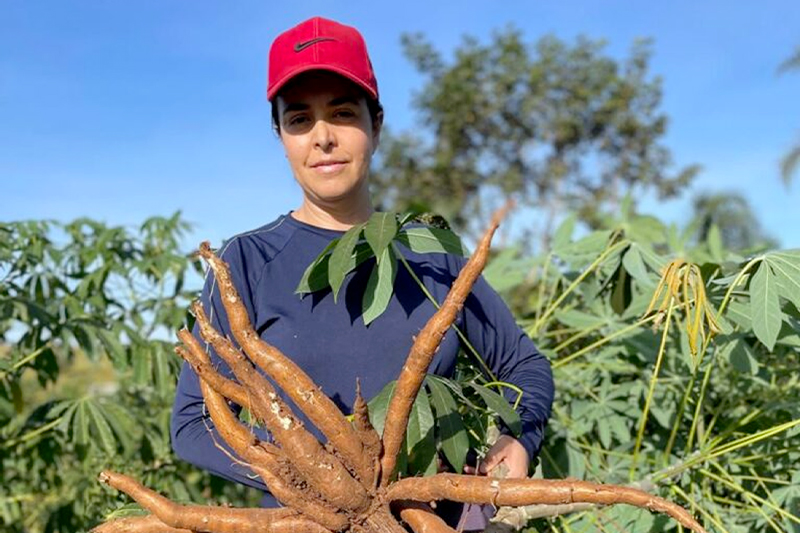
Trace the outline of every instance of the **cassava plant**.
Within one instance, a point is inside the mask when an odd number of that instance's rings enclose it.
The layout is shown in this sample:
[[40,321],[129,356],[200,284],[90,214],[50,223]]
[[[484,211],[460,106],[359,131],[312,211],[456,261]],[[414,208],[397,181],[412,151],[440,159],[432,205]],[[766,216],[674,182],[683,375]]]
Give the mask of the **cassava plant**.
[[[442,305],[415,339],[388,406],[383,435],[379,435],[370,422],[367,404],[358,392],[352,424],[291,359],[258,337],[234,286],[227,266],[205,242],[199,250],[216,277],[233,334],[243,353],[213,328],[199,303],[193,306],[202,337],[234,371],[236,382],[219,375],[197,339],[186,329],[178,333],[183,344],[175,351],[192,366],[200,378],[206,407],[220,435],[236,454],[235,460],[249,465],[285,507],[278,509],[248,509],[176,504],[125,475],[109,471],[100,473],[100,481],[129,495],[152,514],[109,521],[97,527],[94,532],[234,533],[333,532],[353,531],[401,533],[408,527],[416,533],[454,531],[432,512],[429,503],[438,500],[506,506],[583,503],[607,505],[624,503],[667,514],[692,531],[705,531],[686,510],[673,503],[633,488],[571,480],[503,479],[447,473],[397,479],[396,466],[412,407],[422,385],[429,365],[445,332],[451,327],[468,294],[487,262],[490,241],[506,210],[497,212],[476,250],[456,279]],[[244,406],[273,435],[274,443],[260,442],[229,408],[228,400]],[[323,445],[305,428],[271,384],[267,376],[298,406],[328,439]]]

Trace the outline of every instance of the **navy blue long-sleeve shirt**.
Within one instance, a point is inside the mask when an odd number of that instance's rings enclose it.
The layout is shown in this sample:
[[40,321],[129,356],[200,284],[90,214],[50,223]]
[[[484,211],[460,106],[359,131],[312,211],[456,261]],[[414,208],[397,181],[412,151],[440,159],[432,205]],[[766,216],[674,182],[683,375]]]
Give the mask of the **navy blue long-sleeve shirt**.
[[[294,292],[306,268],[334,238],[341,237],[343,232],[314,227],[285,214],[270,224],[228,240],[219,255],[229,264],[233,280],[258,335],[293,359],[347,415],[351,413],[355,397],[356,378],[360,380],[363,397],[371,399],[389,382],[397,378],[416,335],[436,310],[407,271],[398,267],[393,296],[385,312],[366,327],[361,317],[362,296],[369,274],[370,261],[364,263],[346,279],[335,304],[330,289],[300,296]],[[499,380],[513,383],[524,391],[518,409],[522,422],[521,442],[532,459],[539,452],[554,393],[550,364],[518,326],[501,297],[480,277],[456,322]],[[197,374],[184,362],[177,389],[171,422],[172,446],[179,457],[216,475],[266,491],[265,484],[219,448],[223,443],[204,407]],[[441,303],[466,259],[448,254],[434,253],[418,254],[402,247],[402,253],[432,295]],[[213,275],[209,272],[200,298],[214,327],[226,337],[233,338]],[[453,376],[460,341],[451,327],[435,356],[428,372],[447,377]],[[209,346],[204,343],[214,363],[230,378],[233,374]],[[324,442],[324,438],[291,401],[287,401],[310,430]],[[274,507],[278,503],[267,493],[261,505]],[[269,439],[263,431],[258,437]]]

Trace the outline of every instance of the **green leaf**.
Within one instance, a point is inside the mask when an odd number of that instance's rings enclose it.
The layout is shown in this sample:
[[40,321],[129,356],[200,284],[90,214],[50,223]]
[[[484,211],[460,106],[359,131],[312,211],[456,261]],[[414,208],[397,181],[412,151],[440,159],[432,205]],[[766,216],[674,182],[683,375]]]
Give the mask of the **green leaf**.
[[338,243],[340,239],[338,238],[331,241],[318,257],[307,267],[295,291],[296,294],[301,294],[313,292],[320,290],[329,286],[328,277],[328,265],[330,258],[330,254],[333,249]]
[[749,344],[742,337],[735,337],[732,341],[727,343],[720,348],[720,357],[728,361],[737,371],[753,375],[757,375],[759,368],[759,364]]
[[622,258],[622,262],[625,269],[631,276],[639,282],[644,284],[651,285],[653,284],[641,255],[638,245],[632,244]]
[[660,276],[663,268],[667,263],[666,259],[658,254],[649,246],[638,243],[637,247],[645,263]]
[[501,250],[492,258],[483,271],[483,276],[487,281],[499,293],[512,289],[525,282],[526,279],[534,265],[533,260],[520,258],[520,249],[514,245]]
[[600,324],[606,322],[606,319],[578,310],[571,309],[559,311],[554,314],[555,318],[560,322],[572,328],[579,329],[584,329],[593,328]]
[[100,410],[94,401],[90,400],[86,402],[91,418],[92,424],[96,431],[103,449],[110,456],[115,454],[117,448],[114,436],[110,426],[105,416],[105,413]]
[[122,369],[126,366],[125,349],[119,340],[118,335],[112,330],[101,328],[95,328],[93,331],[103,346],[110,360],[117,369]]
[[782,314],[780,309],[776,278],[768,262],[762,262],[757,271],[750,281],[749,294],[750,294],[753,326],[753,331],[760,341],[772,352],[782,324]]
[[628,233],[632,241],[643,243],[659,243],[665,241],[665,228],[662,222],[653,216],[647,215],[641,215],[633,218],[628,228]]
[[397,221],[394,213],[382,212],[374,212],[364,227],[364,235],[371,248],[376,257],[380,256],[397,234]]
[[603,230],[605,231],[595,231],[575,242],[567,244],[564,246],[552,251],[563,260],[575,266],[587,264],[595,259],[607,246],[611,231]]
[[368,410],[371,423],[379,435],[383,434],[386,412],[390,401],[396,386],[396,381],[392,381],[385,386],[378,394],[368,402]]
[[421,473],[425,475],[435,474],[437,470],[436,451],[434,431],[434,418],[426,391],[423,387],[418,394],[412,407],[406,434],[406,444],[408,452],[410,472],[412,475]]
[[151,350],[144,346],[141,346],[136,349],[132,355],[133,361],[133,377],[135,383],[143,385],[152,385],[152,357]]
[[752,329],[752,325],[751,306],[750,306],[743,302],[732,300],[726,309],[725,315],[729,318],[742,330],[748,330]]
[[366,286],[362,301],[362,315],[365,325],[369,324],[384,312],[390,301],[393,293],[394,283],[397,271],[397,260],[392,249],[387,246],[383,251],[371,273]]
[[483,400],[489,409],[496,413],[511,431],[518,437],[521,433],[521,421],[519,415],[511,406],[504,396],[475,383],[468,384]]
[[353,227],[342,236],[332,252],[330,258],[328,265],[328,278],[333,294],[334,302],[336,302],[339,291],[346,276],[354,267],[351,257],[359,239],[363,224],[360,224]]
[[416,253],[450,253],[462,256],[466,256],[468,252],[457,235],[449,230],[425,226],[427,227],[417,227],[401,230],[397,235],[397,240]]
[[403,226],[407,224],[413,220],[418,216],[419,216],[419,212],[415,211],[410,211],[396,216],[398,227],[402,228]]
[[565,219],[559,226],[554,233],[551,243],[551,249],[555,250],[563,248],[571,242],[572,235],[574,232],[576,221],[576,217],[573,213]]
[[173,380],[169,370],[168,359],[172,357],[167,354],[161,345],[156,345],[153,350],[154,368],[154,384],[158,392],[163,396],[171,393]]
[[431,391],[431,402],[436,412],[437,426],[442,447],[446,458],[457,473],[462,472],[469,445],[468,436],[461,417],[457,410],[456,403],[447,388],[438,381],[432,379],[426,381]]
[[85,401],[80,401],[77,406],[73,420],[72,429],[73,443],[79,446],[89,444],[89,423]]
[[[117,440],[128,453],[134,450],[137,443],[133,437],[133,432],[139,425],[134,415],[123,406],[113,402],[107,402],[102,405],[103,412],[105,413],[105,417],[115,435]],[[151,434],[155,432],[147,432]]]
[[800,310],[800,257],[797,256],[790,252],[773,252],[765,256],[765,259],[776,275],[778,284],[780,291],[780,295],[789,300]]

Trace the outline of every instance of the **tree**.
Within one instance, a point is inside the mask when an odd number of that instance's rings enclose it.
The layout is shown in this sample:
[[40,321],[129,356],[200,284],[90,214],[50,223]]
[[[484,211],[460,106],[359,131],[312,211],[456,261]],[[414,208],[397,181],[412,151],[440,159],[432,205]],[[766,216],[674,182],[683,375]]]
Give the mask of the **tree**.
[[737,251],[744,251],[759,248],[773,248],[778,245],[773,238],[765,234],[747,199],[741,194],[733,192],[722,192],[718,193],[702,193],[695,196],[693,200],[693,219],[697,226],[697,242],[706,242],[714,225],[718,228],[724,247]]
[[540,39],[533,47],[523,41],[520,31],[510,29],[496,33],[487,45],[467,36],[449,64],[422,35],[404,35],[405,53],[426,80],[415,101],[419,125],[416,131],[383,135],[374,182],[374,195],[383,207],[402,211],[416,207],[440,213],[459,230],[473,230],[468,223],[511,195],[543,210],[547,235],[565,210],[576,211],[582,221],[596,227],[600,212],[612,210],[626,193],[655,192],[661,199],[677,195],[699,170],[693,166],[670,172],[671,156],[661,141],[667,127],[667,117],[660,112],[661,80],[649,74],[650,51],[648,41],[635,42],[628,58],[621,63],[603,53],[604,42],[581,38],[572,46],[552,36]]

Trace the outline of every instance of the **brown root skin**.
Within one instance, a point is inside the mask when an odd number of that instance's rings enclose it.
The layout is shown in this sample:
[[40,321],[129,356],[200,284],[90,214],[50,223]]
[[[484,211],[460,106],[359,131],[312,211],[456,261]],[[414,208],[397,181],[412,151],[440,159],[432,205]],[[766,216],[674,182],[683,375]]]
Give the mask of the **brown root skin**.
[[245,509],[175,504],[166,498],[143,486],[129,476],[104,470],[99,477],[100,481],[127,494],[169,527],[177,529],[186,529],[201,533],[205,532],[210,533],[222,532],[227,533],[281,533],[289,531],[286,526],[290,524],[314,526],[307,531],[329,531],[305,519],[299,522],[297,517],[287,516],[286,509]]
[[276,442],[308,483],[327,501],[338,508],[351,511],[364,510],[370,503],[364,486],[352,477],[341,462],[333,455],[327,452],[311,433],[306,430],[287,405],[283,402],[267,379],[228,340],[224,338],[210,325],[201,305],[195,302],[193,308],[203,339],[214,347],[215,351],[230,367],[239,382],[249,391],[252,411],[272,434]]
[[245,351],[250,359],[268,375],[303,411],[309,419],[330,442],[355,474],[361,479],[365,487],[369,487],[373,477],[373,464],[364,453],[361,440],[354,429],[331,399],[325,395],[307,374],[293,361],[276,348],[263,341],[254,330],[246,310],[232,282],[228,265],[214,254],[208,243],[204,242],[200,247],[200,254],[209,264],[215,275],[229,320],[230,328],[239,344]]
[[353,530],[356,533],[408,533],[406,529],[397,521],[386,506],[378,506],[364,518],[363,522],[354,525]]
[[442,305],[426,324],[416,338],[398,378],[397,384],[387,409],[383,437],[384,454],[381,463],[382,476],[381,486],[387,486],[396,468],[397,456],[402,445],[412,407],[434,355],[447,331],[451,327],[476,281],[480,275],[487,261],[492,237],[505,215],[513,204],[509,202],[493,215],[491,223],[481,239],[478,246],[455,280]]
[[241,406],[253,410],[247,392],[237,383],[220,375],[212,365],[208,356],[193,335],[187,330],[182,330],[177,333],[184,346],[175,346],[175,353],[190,364],[198,376],[207,380],[224,396]]
[[147,516],[141,516],[124,518],[108,521],[92,529],[89,533],[195,533],[190,530],[186,529],[173,528],[165,524],[152,514]]
[[370,421],[368,405],[361,394],[360,382],[357,379],[356,388],[356,395],[353,410],[353,421],[355,429],[363,444],[364,452],[373,464],[373,468],[372,487],[376,487],[380,476],[380,460],[382,453],[382,445],[380,437]]
[[429,505],[421,502],[406,501],[398,504],[400,518],[412,529],[414,533],[456,533],[454,529],[447,525],[442,518],[435,514]]
[[698,533],[707,533],[705,529],[681,506],[640,490],[627,487],[599,484],[577,480],[515,479],[500,480],[486,477],[451,474],[439,474],[426,478],[409,478],[398,481],[390,486],[386,495],[386,500],[412,500],[426,502],[446,499],[466,503],[490,503],[496,506],[522,506],[534,504],[566,504],[578,502],[604,505],[627,504],[668,515],[686,527]]
[[336,511],[322,502],[315,499],[315,495],[304,492],[286,483],[280,476],[281,468],[280,460],[284,457],[282,451],[269,443],[257,441],[250,432],[231,412],[224,398],[211,388],[209,384],[201,380],[201,388],[209,414],[222,437],[242,459],[249,463],[250,467],[265,483],[275,498],[283,505],[294,509],[332,531],[342,531],[348,527],[349,521],[347,516]]

